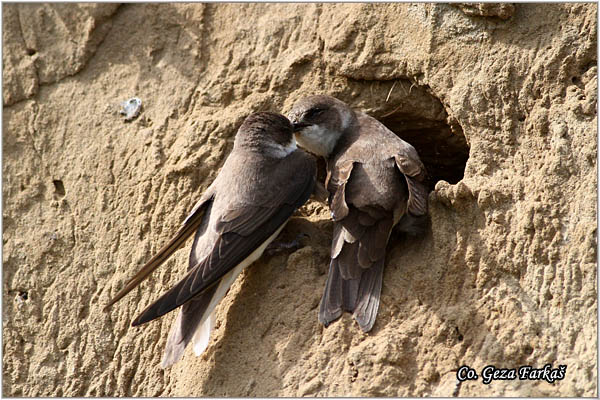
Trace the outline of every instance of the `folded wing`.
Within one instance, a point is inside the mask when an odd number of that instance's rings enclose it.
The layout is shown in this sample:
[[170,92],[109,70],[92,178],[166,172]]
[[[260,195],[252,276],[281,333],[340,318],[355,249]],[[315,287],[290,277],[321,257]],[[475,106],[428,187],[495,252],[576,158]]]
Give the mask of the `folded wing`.
[[203,196],[186,219],[174,237],[164,246],[159,251],[159,252],[148,261],[109,302],[104,309],[105,311],[136,287],[152,273],[157,268],[173,254],[176,250],[180,248],[191,235],[194,234],[202,222],[205,210],[209,207],[213,199],[212,193],[209,189]]
[[288,156],[295,156],[295,168],[290,168],[294,176],[287,176],[283,174],[277,174],[268,182],[272,195],[267,204],[254,205],[250,204],[225,210],[217,218],[216,228],[218,236],[208,256],[198,261],[197,265],[191,266],[185,277],[141,313],[134,321],[132,325],[143,324],[161,316],[178,307],[217,284],[221,278],[245,259],[281,227],[298,207],[304,204],[314,190],[316,171],[316,164],[313,158],[302,152]]

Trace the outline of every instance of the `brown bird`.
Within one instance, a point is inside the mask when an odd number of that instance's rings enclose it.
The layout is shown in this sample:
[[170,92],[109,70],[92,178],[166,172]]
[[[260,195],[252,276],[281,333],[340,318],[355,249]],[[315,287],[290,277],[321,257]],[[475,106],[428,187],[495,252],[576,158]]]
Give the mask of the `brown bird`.
[[329,203],[334,224],[330,266],[324,294],[320,304],[319,321],[327,326],[345,311],[352,313],[362,330],[368,332],[374,325],[378,309],[384,268],[385,252],[390,233],[394,227],[411,234],[421,234],[427,227],[427,189],[423,183],[426,176],[426,171],[415,149],[397,136],[378,121],[362,112],[354,111],[341,101],[329,96],[319,95],[302,98],[294,105],[288,116],[292,122],[298,144],[316,155],[324,157],[327,163],[327,174],[325,186],[329,193]]
[[193,340],[195,353],[199,355],[206,349],[214,322],[213,311],[242,270],[259,258],[269,243],[277,237],[294,211],[305,203],[314,190],[316,177],[316,160],[304,151],[297,149],[290,121],[282,115],[268,112],[261,112],[249,115],[239,129],[235,138],[233,149],[216,178],[200,199],[177,233],[128,283],[108,304],[106,309],[120,299],[145,279],[151,272],[159,266],[195,232],[195,237],[190,254],[188,272],[184,278],[143,311],[133,322],[133,326],[143,324],[161,316],[178,307],[183,306],[170,332],[162,363],[163,368],[172,365],[180,359],[187,344]]

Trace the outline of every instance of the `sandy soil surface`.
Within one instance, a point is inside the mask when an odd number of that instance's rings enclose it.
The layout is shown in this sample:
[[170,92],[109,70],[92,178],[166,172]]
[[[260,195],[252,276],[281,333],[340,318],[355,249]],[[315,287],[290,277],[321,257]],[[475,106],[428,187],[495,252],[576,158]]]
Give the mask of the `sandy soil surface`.
[[[597,214],[597,32],[595,4],[444,5],[440,4],[79,4],[3,4],[3,396],[597,396],[596,218]],[[259,109],[286,112],[301,95],[329,93],[376,117],[417,147],[430,173],[430,231],[422,238],[394,237],[388,251],[380,311],[374,330],[364,335],[348,314],[325,330],[317,321],[317,310],[326,277],[331,226],[328,207],[312,200],[299,211],[283,234],[306,233],[302,248],[264,257],[240,277],[218,309],[217,324],[208,351],[199,358],[188,348],[182,361],[169,371],[158,368],[174,313],[140,328],[129,328],[131,319],[185,272],[190,243],[107,314],[101,308],[132,273],[166,242],[217,173],[232,147],[235,132],[246,115]],[[497,380],[486,386],[481,379],[457,384],[457,369],[465,364],[479,372],[485,367],[568,366],[563,381]],[[119,114],[119,104],[135,95],[144,102],[140,115],[129,123]]]

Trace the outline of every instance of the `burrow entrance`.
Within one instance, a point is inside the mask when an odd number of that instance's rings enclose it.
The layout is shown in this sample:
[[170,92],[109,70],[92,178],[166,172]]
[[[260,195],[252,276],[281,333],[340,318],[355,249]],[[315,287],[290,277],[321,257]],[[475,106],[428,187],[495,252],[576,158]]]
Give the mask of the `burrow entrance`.
[[456,122],[448,122],[448,115],[440,100],[430,94],[428,86],[420,86],[404,79],[392,81],[354,81],[351,85],[353,94],[359,102],[353,107],[364,110],[368,114],[376,118],[401,138],[415,147],[428,172],[427,186],[430,190],[434,189],[436,183],[442,179],[453,185],[462,180],[470,149],[465,137],[461,126]]

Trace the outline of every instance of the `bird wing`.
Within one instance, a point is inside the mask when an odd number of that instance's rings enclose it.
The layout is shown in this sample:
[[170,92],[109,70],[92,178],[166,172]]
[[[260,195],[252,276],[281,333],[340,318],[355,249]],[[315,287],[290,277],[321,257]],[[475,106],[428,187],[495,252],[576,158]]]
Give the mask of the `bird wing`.
[[[406,209],[416,216],[427,214],[427,189],[422,183],[426,176],[425,169],[414,147],[402,140],[378,121],[363,113],[358,113],[361,128],[360,134],[343,153],[328,163],[327,189],[330,193],[330,206],[334,222],[330,269],[319,312],[319,320],[326,326],[341,315],[344,310],[352,312],[362,330],[366,332],[372,328],[376,318],[382,284],[386,247],[394,222],[394,210],[388,203],[389,195],[404,213]],[[373,180],[386,183],[398,179],[406,179],[407,187],[385,187],[384,194],[373,190]],[[373,174],[374,163],[380,163],[378,173]],[[408,188],[408,200],[403,196]],[[407,200],[406,208],[400,203]],[[397,175],[397,167],[403,178]]]
[[202,222],[205,210],[211,204],[213,197],[210,187],[195,206],[173,238],[154,255],[128,282],[108,303],[104,309],[105,311],[136,287],[152,273],[157,268],[161,265],[177,250],[182,246],[185,242],[198,228]]
[[[369,331],[375,322],[379,302],[386,246],[393,223],[393,212],[375,204],[358,206],[353,203],[353,199],[346,196],[346,187],[352,176],[353,187],[365,188],[363,180],[369,178],[361,173],[362,167],[360,162],[347,160],[333,165],[328,170],[327,187],[330,192],[330,206],[334,222],[330,269],[319,312],[319,320],[326,326],[341,315],[343,310],[353,312],[362,330]],[[357,172],[352,174],[355,167]]]
[[242,207],[233,207],[224,211],[216,223],[217,237],[210,253],[189,270],[185,277],[141,313],[131,325],[136,326],[152,320],[180,306],[214,285],[227,273],[250,255],[285,223],[295,210],[304,204],[313,192],[316,176],[316,164],[314,159],[305,153],[298,151],[287,157],[295,157],[287,161],[296,163],[292,168],[284,168],[294,175],[280,173],[273,176],[268,185],[279,190],[270,190],[271,196],[268,204],[246,204]]
[[[357,113],[361,127],[360,134],[371,140],[357,140],[355,145],[352,146],[349,153],[346,157],[354,157],[355,161],[361,159],[361,154],[384,154],[390,158],[394,158],[398,169],[403,174],[408,186],[409,193],[408,208],[412,215],[419,216],[427,214],[427,201],[428,193],[426,188],[423,183],[427,175],[426,170],[418,155],[414,147],[400,138],[393,132],[380,122],[374,118],[364,113]],[[374,146],[367,151],[366,147]],[[365,159],[364,162],[370,162]]]
[[409,192],[408,207],[408,211],[414,215],[418,216],[425,215],[428,209],[427,198],[428,200],[428,194],[426,186],[423,183],[426,177],[426,171],[416,152],[412,146],[405,147],[406,151],[402,151],[394,157],[398,168],[406,180]]
[[348,160],[328,168],[325,186],[331,194],[329,207],[331,211],[333,220],[335,221],[343,219],[347,216],[349,211],[345,196],[346,186],[350,178],[354,164],[353,160]]

